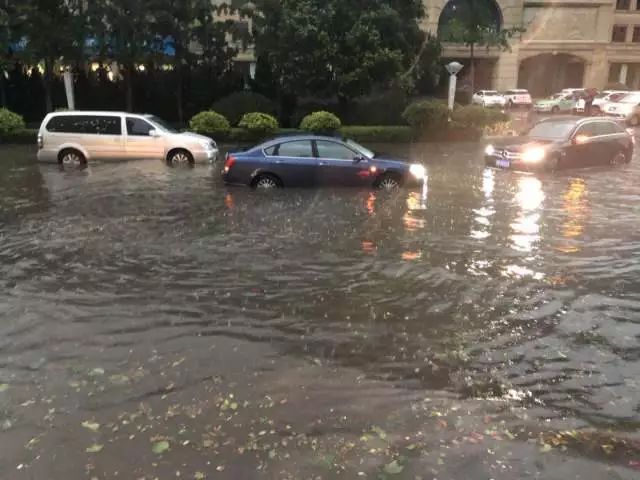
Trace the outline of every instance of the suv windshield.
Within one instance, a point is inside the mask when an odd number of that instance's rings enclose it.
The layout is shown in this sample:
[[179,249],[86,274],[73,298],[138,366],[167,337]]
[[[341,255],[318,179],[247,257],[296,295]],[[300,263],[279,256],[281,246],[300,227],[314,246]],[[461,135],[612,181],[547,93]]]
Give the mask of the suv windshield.
[[536,125],[529,131],[528,136],[533,138],[549,140],[559,140],[568,137],[569,133],[575,128],[575,122],[570,120],[568,121],[555,121],[543,122]]
[[157,126],[161,127],[164,130],[170,133],[177,133],[177,130],[170,125],[169,123],[158,117],[153,115],[152,115],[145,117],[147,118]]

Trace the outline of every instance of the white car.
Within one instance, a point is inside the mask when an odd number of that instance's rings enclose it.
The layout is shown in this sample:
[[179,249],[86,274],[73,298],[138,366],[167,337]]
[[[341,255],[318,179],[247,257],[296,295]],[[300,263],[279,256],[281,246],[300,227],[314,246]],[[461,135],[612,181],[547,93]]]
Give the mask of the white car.
[[48,114],[44,119],[38,132],[38,160],[43,162],[86,165],[88,161],[96,160],[162,159],[170,164],[205,162],[217,159],[218,149],[216,142],[211,138],[193,133],[177,131],[157,116],[108,111],[97,112],[81,111],[66,111]]
[[521,106],[529,107],[532,106],[532,98],[528,90],[522,89],[513,89],[511,90],[507,90],[503,95],[506,105],[510,108]]
[[605,114],[609,116],[624,120],[631,126],[636,126],[640,125],[640,92],[627,92],[629,93],[616,102],[612,102],[605,104],[603,109]]
[[500,94],[494,90],[480,90],[473,95],[471,103],[481,105],[484,107],[504,107],[506,103],[505,97]]
[[609,90],[601,92],[597,95],[592,104],[592,113],[597,114],[601,113],[603,110],[605,105],[609,103],[617,102],[622,99],[626,95],[630,93],[627,91],[617,91]]

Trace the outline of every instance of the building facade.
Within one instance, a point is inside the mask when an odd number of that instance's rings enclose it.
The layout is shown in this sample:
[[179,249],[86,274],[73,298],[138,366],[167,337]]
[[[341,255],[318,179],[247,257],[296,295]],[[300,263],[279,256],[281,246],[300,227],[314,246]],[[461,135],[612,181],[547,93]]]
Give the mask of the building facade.
[[[495,16],[495,21],[503,28],[522,27],[526,32],[511,41],[511,50],[503,52],[496,49],[476,48],[476,88],[491,88],[502,90],[518,87],[528,89],[535,95],[547,94],[568,87],[586,87],[603,88],[606,84],[621,83],[633,89],[640,89],[640,0],[473,0],[486,3]],[[441,18],[455,12],[461,0],[424,0],[426,16],[424,28],[432,34],[437,34]],[[469,48],[461,45],[445,44],[443,56],[468,64]]]

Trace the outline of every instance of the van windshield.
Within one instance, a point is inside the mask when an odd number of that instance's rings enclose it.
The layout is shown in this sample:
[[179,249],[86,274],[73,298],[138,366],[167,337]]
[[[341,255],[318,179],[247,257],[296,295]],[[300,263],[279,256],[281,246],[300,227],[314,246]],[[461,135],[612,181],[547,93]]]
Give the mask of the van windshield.
[[170,125],[169,123],[162,119],[156,116],[153,115],[146,117],[150,120],[155,124],[160,127],[164,130],[170,133],[177,133],[177,130]]

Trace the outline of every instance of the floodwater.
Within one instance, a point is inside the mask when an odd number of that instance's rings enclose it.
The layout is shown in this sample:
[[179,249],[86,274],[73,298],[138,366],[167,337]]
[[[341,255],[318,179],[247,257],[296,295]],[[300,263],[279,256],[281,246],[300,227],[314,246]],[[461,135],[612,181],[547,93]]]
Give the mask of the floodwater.
[[85,171],[60,172],[55,166],[36,165],[32,149],[4,147],[0,163],[0,479],[157,479],[250,478],[497,479],[638,479],[640,470],[640,163],[537,176],[484,169],[479,144],[377,147],[425,162],[429,173],[426,191],[385,194],[362,190],[286,190],[264,194],[221,184],[217,166],[172,169],[156,161],[93,165]]

